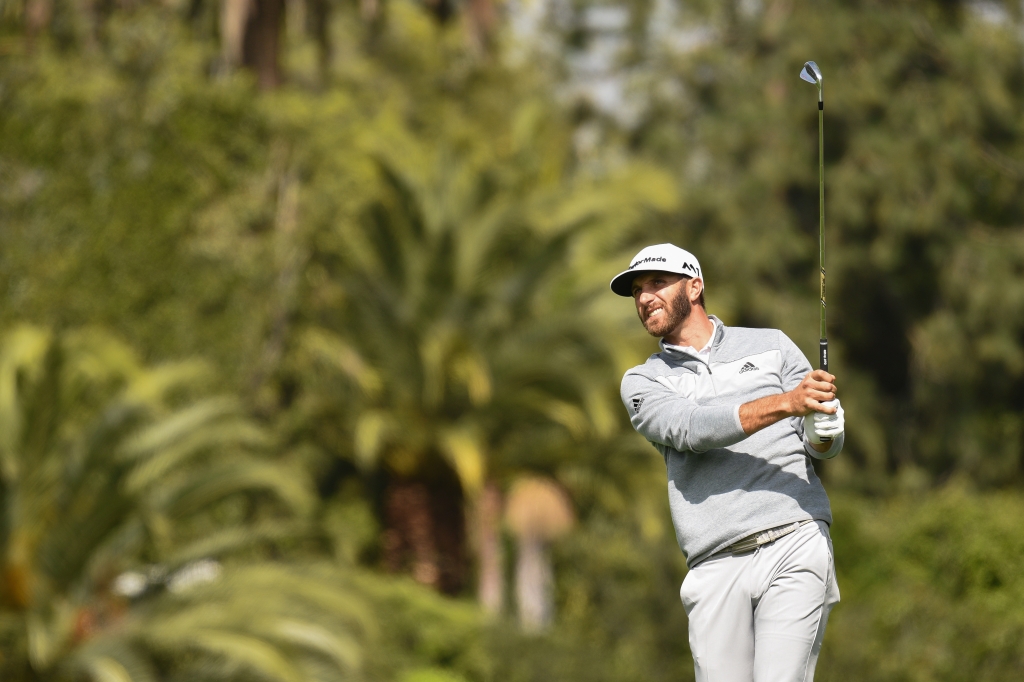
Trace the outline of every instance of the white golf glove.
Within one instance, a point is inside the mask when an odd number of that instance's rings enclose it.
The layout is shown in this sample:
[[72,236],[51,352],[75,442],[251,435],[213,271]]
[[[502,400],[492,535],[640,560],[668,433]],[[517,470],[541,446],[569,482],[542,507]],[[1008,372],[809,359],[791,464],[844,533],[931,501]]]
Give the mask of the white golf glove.
[[845,423],[844,418],[844,411],[838,399],[834,400],[822,404],[836,407],[836,413],[830,414],[815,412],[804,417],[804,428],[809,442],[816,445],[820,445],[827,439],[834,440],[844,432]]

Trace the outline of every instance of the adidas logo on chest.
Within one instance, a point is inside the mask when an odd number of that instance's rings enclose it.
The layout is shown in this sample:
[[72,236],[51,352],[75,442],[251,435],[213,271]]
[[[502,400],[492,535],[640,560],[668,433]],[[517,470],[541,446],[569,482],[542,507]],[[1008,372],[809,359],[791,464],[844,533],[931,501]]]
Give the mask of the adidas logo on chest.
[[[710,400],[727,400],[736,395],[741,402],[745,402],[751,390],[760,391],[782,386],[779,381],[782,369],[781,352],[773,349],[728,362],[714,362],[709,369],[705,365],[691,362],[687,367],[679,367],[654,379],[678,395],[702,404]],[[635,413],[641,408],[635,401],[632,407]]]

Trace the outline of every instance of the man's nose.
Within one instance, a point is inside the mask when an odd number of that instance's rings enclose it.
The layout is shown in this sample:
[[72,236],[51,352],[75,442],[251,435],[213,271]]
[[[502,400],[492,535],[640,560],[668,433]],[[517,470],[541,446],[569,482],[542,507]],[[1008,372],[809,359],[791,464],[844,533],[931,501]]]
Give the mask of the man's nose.
[[652,301],[655,298],[652,292],[645,290],[641,290],[637,297],[637,303],[640,305],[645,305]]

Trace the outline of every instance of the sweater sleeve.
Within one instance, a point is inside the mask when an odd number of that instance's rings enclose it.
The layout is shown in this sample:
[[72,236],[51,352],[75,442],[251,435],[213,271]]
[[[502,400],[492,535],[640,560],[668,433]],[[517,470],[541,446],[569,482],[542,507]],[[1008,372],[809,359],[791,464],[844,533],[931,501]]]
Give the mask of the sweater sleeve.
[[782,358],[782,387],[784,392],[791,391],[797,387],[808,373],[812,371],[812,367],[805,356],[791,339],[779,330],[779,341]]
[[746,438],[739,419],[739,405],[702,406],[684,397],[653,379],[631,369],[623,378],[621,386],[621,397],[636,431],[653,443],[669,446],[679,451],[705,452],[710,449],[729,446]]

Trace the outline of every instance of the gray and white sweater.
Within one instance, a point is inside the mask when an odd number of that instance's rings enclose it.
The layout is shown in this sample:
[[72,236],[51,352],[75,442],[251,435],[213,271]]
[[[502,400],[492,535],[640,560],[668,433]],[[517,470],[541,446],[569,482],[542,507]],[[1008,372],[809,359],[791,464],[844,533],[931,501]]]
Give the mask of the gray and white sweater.
[[812,368],[797,346],[780,330],[727,327],[718,321],[708,363],[681,348],[661,342],[662,351],[624,374],[620,393],[635,429],[661,452],[667,464],[669,501],[677,540],[691,568],[707,557],[752,533],[800,520],[811,519],[832,522],[828,498],[808,457],[836,455],[843,445],[843,437],[836,438],[828,453],[818,455],[804,438],[803,418],[786,418],[747,437],[739,420],[739,406],[747,402],[794,389]]

